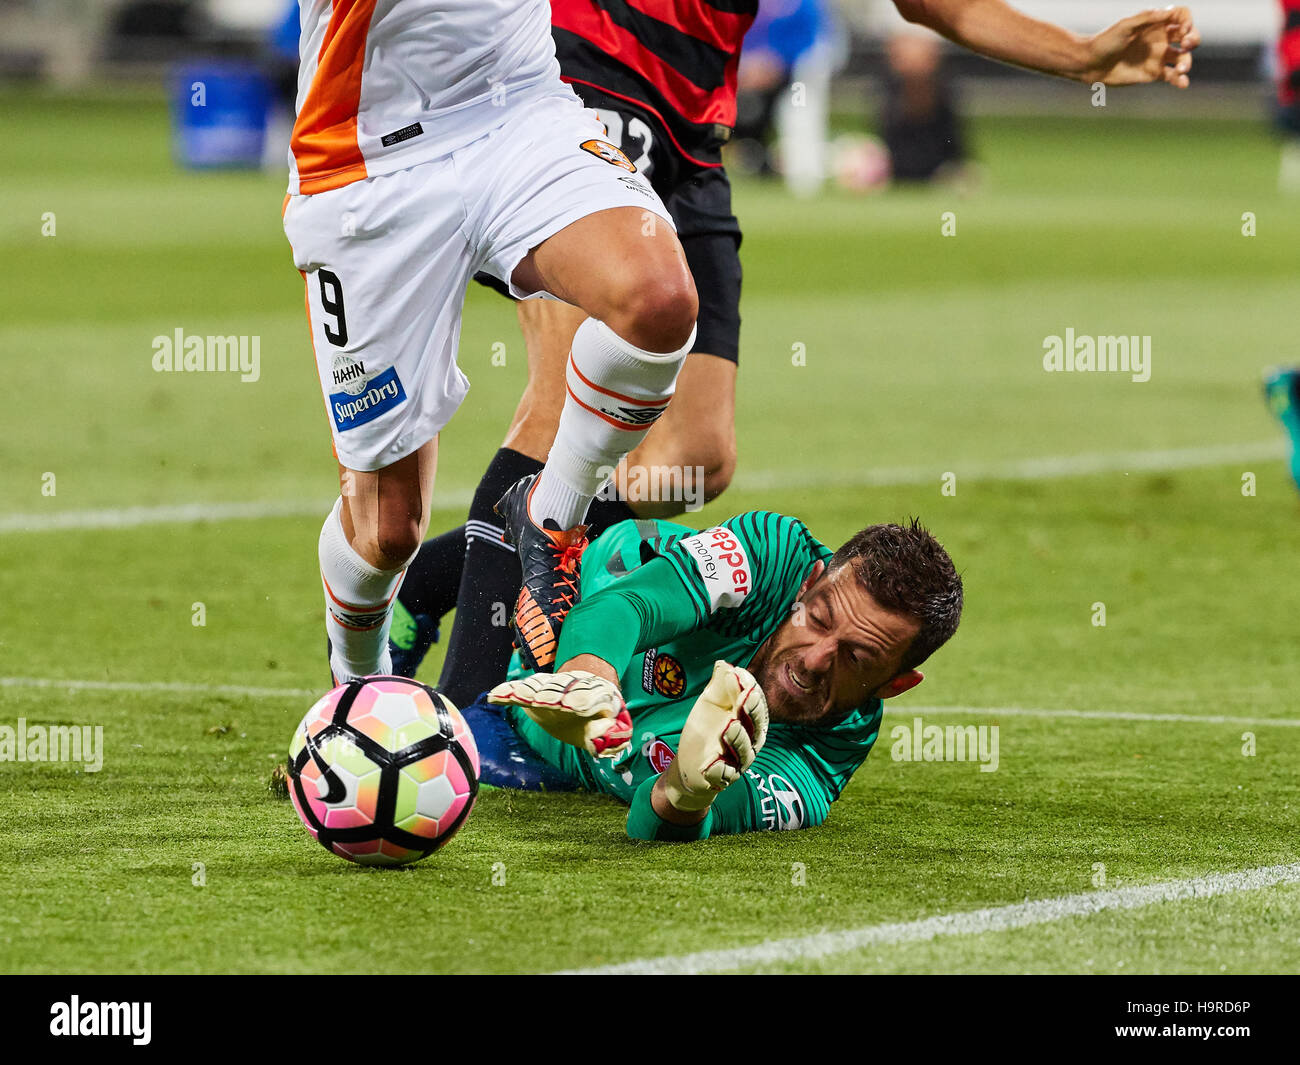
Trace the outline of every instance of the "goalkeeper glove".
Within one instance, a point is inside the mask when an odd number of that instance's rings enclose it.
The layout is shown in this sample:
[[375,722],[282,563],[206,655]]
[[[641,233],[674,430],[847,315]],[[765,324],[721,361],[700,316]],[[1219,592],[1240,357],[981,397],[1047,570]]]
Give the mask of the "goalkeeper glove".
[[751,765],[766,740],[769,717],[765,696],[754,678],[747,670],[718,661],[709,682],[691,710],[683,729],[675,758],[663,774],[665,796],[675,809],[685,812],[704,811],[726,787],[735,781]]
[[497,705],[513,705],[521,707],[528,717],[556,739],[579,748],[597,758],[616,758],[628,748],[632,735],[631,717],[618,686],[587,671],[575,670],[561,673],[537,673],[527,677],[497,685],[487,695],[488,702]]

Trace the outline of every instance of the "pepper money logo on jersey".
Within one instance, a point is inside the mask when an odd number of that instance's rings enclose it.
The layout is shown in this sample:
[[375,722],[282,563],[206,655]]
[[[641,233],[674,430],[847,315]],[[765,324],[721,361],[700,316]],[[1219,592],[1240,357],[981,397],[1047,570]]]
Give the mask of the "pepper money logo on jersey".
[[739,606],[752,589],[752,568],[746,552],[733,532],[725,527],[715,527],[679,541],[680,545],[692,558],[708,592],[711,613],[723,607],[734,608]]
[[341,356],[335,362],[332,369],[332,380],[336,387],[340,385],[342,390],[329,394],[329,405],[336,429],[341,432],[366,424],[399,405],[408,398],[394,366],[373,377],[367,377],[364,363]]

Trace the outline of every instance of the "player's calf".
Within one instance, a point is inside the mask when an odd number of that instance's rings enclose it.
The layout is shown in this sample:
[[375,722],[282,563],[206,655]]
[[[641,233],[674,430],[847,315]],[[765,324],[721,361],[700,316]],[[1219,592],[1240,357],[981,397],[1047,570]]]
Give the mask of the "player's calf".
[[405,573],[406,558],[399,567],[381,569],[371,564],[349,544],[340,516],[343,502],[340,498],[322,526],[318,548],[326,610],[325,616],[330,656],[330,669],[336,684],[371,675],[392,673],[392,664],[387,645],[394,600]]
[[324,592],[331,671],[337,683],[361,677],[392,673],[392,664],[388,644],[394,602],[409,563],[417,552],[427,523],[428,499],[436,456],[436,441],[431,441],[395,463],[377,471],[340,470],[343,492],[321,529],[319,559]]

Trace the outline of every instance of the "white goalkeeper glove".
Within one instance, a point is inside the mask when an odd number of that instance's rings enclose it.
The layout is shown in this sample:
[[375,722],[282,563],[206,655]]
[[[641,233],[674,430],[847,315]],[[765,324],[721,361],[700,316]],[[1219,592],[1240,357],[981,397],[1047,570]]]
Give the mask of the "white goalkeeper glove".
[[696,812],[706,809],[725,788],[738,779],[751,764],[765,742],[769,720],[768,708],[764,694],[753,676],[745,669],[717,660],[711,678],[690,712],[682,732],[675,758],[662,775],[666,797],[675,809],[685,812]]
[[628,748],[632,735],[632,722],[624,700],[616,684],[587,671],[575,670],[561,673],[537,673],[527,677],[497,685],[488,694],[487,699],[491,704],[519,706],[536,723],[556,739],[579,748],[598,758],[616,758]]

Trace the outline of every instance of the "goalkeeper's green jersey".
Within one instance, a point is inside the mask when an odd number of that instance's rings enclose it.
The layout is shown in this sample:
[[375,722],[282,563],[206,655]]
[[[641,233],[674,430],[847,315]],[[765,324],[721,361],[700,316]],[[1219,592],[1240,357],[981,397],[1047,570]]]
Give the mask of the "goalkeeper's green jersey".
[[[639,787],[665,769],[674,756],[686,718],[719,659],[744,668],[791,612],[801,585],[817,561],[829,562],[832,554],[799,520],[769,512],[748,512],[702,532],[666,521],[626,521],[611,527],[587,547],[582,564],[582,599],[565,620],[557,655],[558,664],[585,652],[622,667],[619,682],[633,720],[633,740],[628,753],[618,760],[598,759],[552,737],[519,710],[510,711],[510,723],[531,748],[586,789],[610,794],[630,803],[648,801],[649,789]],[[714,802],[710,833],[790,829],[819,825],[876,740],[882,717],[881,701],[873,700],[830,727],[812,727],[772,723],[766,744],[746,773]],[[511,678],[526,674],[515,658]]]

